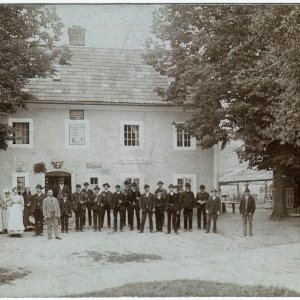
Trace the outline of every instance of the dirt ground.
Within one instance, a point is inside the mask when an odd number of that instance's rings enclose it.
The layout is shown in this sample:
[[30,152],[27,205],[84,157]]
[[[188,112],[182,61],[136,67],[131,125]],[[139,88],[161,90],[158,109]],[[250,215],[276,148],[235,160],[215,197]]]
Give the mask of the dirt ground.
[[195,230],[195,214],[194,216],[194,232],[184,232],[180,229],[180,234],[150,233],[148,227],[143,234],[139,234],[135,231],[129,231],[127,226],[125,232],[112,233],[112,229],[105,229],[101,232],[94,232],[90,229],[79,233],[72,231],[68,234],[62,234],[62,240],[48,240],[45,233],[44,237],[32,237],[32,232],[26,232],[22,238],[12,238],[0,234],[0,278],[2,274],[1,270],[16,272],[22,270],[26,276],[16,276],[15,280],[9,282],[0,280],[0,297],[58,297],[90,293],[133,283],[173,280],[200,280],[243,285],[255,285],[281,287],[300,292],[299,278],[300,274],[300,218],[291,218],[283,222],[274,222],[269,220],[270,210],[258,209],[254,216],[254,237],[242,236],[242,221],[240,215],[229,212],[221,215],[218,221],[218,234],[211,233],[207,234],[202,230]]

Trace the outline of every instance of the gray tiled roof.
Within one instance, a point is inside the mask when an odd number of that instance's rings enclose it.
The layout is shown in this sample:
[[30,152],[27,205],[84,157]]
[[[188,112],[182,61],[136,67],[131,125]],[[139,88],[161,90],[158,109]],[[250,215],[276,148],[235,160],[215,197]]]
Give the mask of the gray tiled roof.
[[37,97],[39,101],[63,101],[72,102],[80,101],[130,103],[164,103],[154,90],[157,87],[166,87],[168,84],[168,79],[159,75],[151,66],[144,64],[141,56],[143,52],[139,50],[104,49],[83,47],[69,47],[72,53],[71,66],[59,66],[59,73],[61,80],[56,82],[52,77],[46,78],[38,78],[30,81],[26,87],[30,93]]

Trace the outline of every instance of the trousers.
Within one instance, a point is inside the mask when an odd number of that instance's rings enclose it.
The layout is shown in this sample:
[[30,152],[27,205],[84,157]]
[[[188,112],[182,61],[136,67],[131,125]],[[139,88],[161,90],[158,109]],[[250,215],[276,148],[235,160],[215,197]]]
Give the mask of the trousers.
[[208,214],[208,221],[206,230],[207,234],[210,230],[211,221],[213,220],[213,232],[216,233],[217,233],[217,223],[216,225],[218,216],[216,213],[212,213],[214,214]]
[[130,225],[130,229],[133,230],[134,226],[134,214],[135,212],[137,223],[137,228],[139,231],[140,227],[140,208],[137,206],[130,205],[132,206],[128,207],[128,224]]
[[247,223],[249,223],[249,235],[252,236],[253,234],[252,229],[252,225],[253,215],[251,214],[252,215],[247,214],[243,214],[243,233],[245,237],[247,234]]
[[147,216],[148,214],[149,222],[150,232],[153,232],[153,222],[152,218],[153,216],[153,212],[147,211],[143,211],[142,214],[142,220],[140,228],[140,231],[143,232],[144,230],[144,228]]
[[177,220],[178,214],[177,216],[177,211],[171,208],[169,208],[167,212],[167,232],[170,233],[171,231],[171,223],[172,225],[172,226],[175,232],[177,232],[178,228],[177,230]]
[[[193,209],[184,209],[184,229],[187,230],[187,229],[191,230],[192,228],[192,223]],[[188,227],[190,228],[187,228]]]
[[80,209],[75,210],[75,216],[76,230],[79,231],[79,230],[81,231],[83,230],[85,214],[85,209],[83,210],[79,208]]
[[120,217],[120,230],[123,230],[123,228],[125,221],[125,215],[126,211],[123,209],[116,209],[113,211],[114,219],[114,230],[117,231],[118,215],[119,213]]
[[52,228],[54,228],[54,233],[56,238],[59,237],[58,224],[58,217],[55,217],[55,212],[51,212],[51,217],[47,217],[47,228],[48,238],[51,239],[52,237]]
[[38,235],[42,234],[43,232],[43,217],[42,210],[38,209],[37,210],[36,209],[34,213],[35,223],[35,234]]
[[64,232],[68,232],[69,220],[69,216],[68,214],[65,214],[61,215],[61,231]]
[[206,205],[202,205],[198,208],[197,209],[197,221],[198,229],[201,229],[201,218],[203,214],[203,228],[206,229],[207,222]]
[[162,231],[163,229],[164,213],[164,211],[162,211],[158,209],[157,209],[155,213],[156,221],[156,231]]
[[94,230],[98,230],[97,229],[100,231],[102,227],[103,224],[102,217],[103,214],[100,209],[93,209],[93,224]]

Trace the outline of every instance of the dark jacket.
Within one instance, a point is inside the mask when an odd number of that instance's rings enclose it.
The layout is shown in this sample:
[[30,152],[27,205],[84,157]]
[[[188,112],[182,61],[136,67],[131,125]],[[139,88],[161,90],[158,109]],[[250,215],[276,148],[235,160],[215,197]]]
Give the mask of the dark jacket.
[[155,196],[151,193],[149,193],[148,198],[145,193],[141,195],[140,201],[139,205],[143,212],[147,212],[150,211],[152,212],[155,207]]
[[131,206],[131,205],[135,207],[139,207],[140,203],[141,193],[137,190],[134,191],[132,188],[129,193],[128,200],[129,205]]
[[203,192],[198,192],[196,196],[195,204],[196,208],[202,208],[204,207],[205,209],[206,203],[201,204],[197,202],[200,201],[205,201],[207,202],[210,196],[209,193],[205,192],[201,193]]
[[169,210],[175,210],[177,211],[181,209],[181,205],[180,201],[181,201],[179,193],[173,193],[173,197],[170,193],[167,194],[166,203],[166,209]]
[[78,192],[74,192],[71,196],[71,204],[74,211],[81,210],[85,210],[86,208],[86,203],[87,201],[85,196],[82,192],[76,193]]
[[47,196],[43,193],[42,192],[40,196],[38,196],[38,194],[33,195],[32,198],[31,212],[33,215],[36,210],[41,210],[42,212],[43,208],[43,199]]
[[124,189],[123,193],[124,195],[126,206],[129,206],[130,204],[129,199],[130,201],[131,193],[131,188],[127,188],[129,189]]
[[112,200],[112,193],[109,191],[105,192],[104,190],[101,194],[102,197],[101,202],[103,205],[104,209],[110,209]]
[[157,196],[157,193],[160,192],[162,193],[162,197],[166,199],[167,195],[167,191],[163,188],[162,189],[158,188],[155,190],[155,196]]
[[91,195],[91,199],[92,199],[90,203],[91,203],[91,207],[93,210],[97,210],[101,208],[102,207],[104,207],[100,205],[102,204],[103,206],[102,201],[102,196],[100,192],[97,196],[97,194],[93,193],[92,197]]
[[125,210],[126,208],[125,196],[121,191],[120,193],[114,192],[112,195],[111,209],[116,210],[116,209]]
[[61,215],[70,215],[71,213],[72,206],[70,201],[68,200],[67,199],[65,203],[63,199],[59,204],[60,206]]
[[53,192],[53,196],[58,199],[58,201],[62,200],[64,192],[65,193],[69,194],[68,195],[68,200],[70,196],[70,190],[68,186],[66,185],[64,185],[62,190],[61,190],[59,185],[55,187]]
[[214,200],[212,196],[210,196],[206,204],[206,209],[208,212],[208,214],[216,214],[221,211],[221,201],[219,197],[217,195],[215,199]]
[[181,198],[182,208],[185,209],[193,209],[195,203],[195,199],[194,194],[192,191],[186,192],[188,191],[185,191],[181,193]]
[[32,201],[32,197],[31,193],[27,194],[25,191],[22,195],[24,200],[24,209],[31,209]]
[[85,195],[87,203],[87,206],[90,207],[92,206],[92,202],[94,198],[94,196],[93,198],[94,193],[91,189],[85,190],[87,189],[82,189],[81,192]]
[[156,212],[164,212],[166,209],[166,198],[162,195],[160,199],[159,199],[156,194],[155,199],[155,208]]
[[253,197],[250,195],[248,199],[248,203],[247,208],[245,207],[246,201],[246,199],[244,195],[242,198],[240,204],[239,211],[240,209],[240,214],[250,214],[248,213],[254,214],[256,207],[256,203],[254,197]]

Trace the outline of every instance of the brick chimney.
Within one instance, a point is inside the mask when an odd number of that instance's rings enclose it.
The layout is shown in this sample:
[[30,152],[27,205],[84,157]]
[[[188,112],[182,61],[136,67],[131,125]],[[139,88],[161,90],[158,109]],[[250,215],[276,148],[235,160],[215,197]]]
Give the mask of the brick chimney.
[[72,26],[72,27],[68,29],[69,39],[69,45],[76,46],[85,46],[85,33],[86,29],[85,29],[80,26]]

